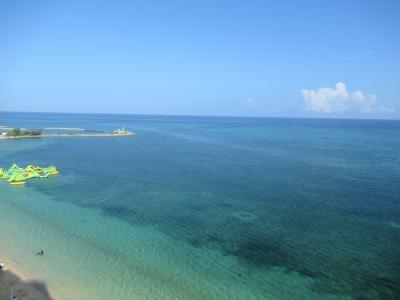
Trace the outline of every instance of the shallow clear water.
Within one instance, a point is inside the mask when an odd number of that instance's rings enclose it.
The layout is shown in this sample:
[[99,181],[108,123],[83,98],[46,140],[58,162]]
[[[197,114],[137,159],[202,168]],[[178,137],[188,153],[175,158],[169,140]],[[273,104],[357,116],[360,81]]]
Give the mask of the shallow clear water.
[[[114,129],[122,125],[136,132],[135,137],[72,138],[0,141],[0,167],[16,164],[56,165],[62,174],[47,180],[29,181],[25,188],[16,188],[0,181],[0,249],[29,273],[45,281],[49,288],[61,299],[154,299],[399,299],[400,290],[400,121],[378,121],[181,117],[106,115],[0,113],[0,125],[35,127],[82,127],[94,129]],[[45,257],[38,257],[33,254],[38,247],[45,250]]]

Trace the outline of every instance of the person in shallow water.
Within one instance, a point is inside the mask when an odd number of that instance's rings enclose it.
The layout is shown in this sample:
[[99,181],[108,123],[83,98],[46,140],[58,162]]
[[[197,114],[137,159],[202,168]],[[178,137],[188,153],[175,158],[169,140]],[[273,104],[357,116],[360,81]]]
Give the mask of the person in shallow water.
[[35,254],[39,255],[43,255],[44,253],[44,251],[42,249],[40,250]]
[[5,266],[4,262],[2,261],[0,261],[0,270],[3,270]]

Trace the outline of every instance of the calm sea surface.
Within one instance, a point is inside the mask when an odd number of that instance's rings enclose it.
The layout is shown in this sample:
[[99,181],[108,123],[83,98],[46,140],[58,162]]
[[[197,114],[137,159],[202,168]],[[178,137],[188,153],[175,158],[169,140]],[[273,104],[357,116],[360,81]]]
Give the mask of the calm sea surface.
[[[13,164],[57,165],[61,175],[49,179],[30,181],[22,188],[15,188],[0,180],[0,254],[12,259],[22,270],[43,281],[59,299],[341,299],[400,299],[400,121],[236,118],[74,114],[0,113],[0,125],[19,127],[77,127],[112,130],[122,126],[137,133],[134,137],[67,138],[0,141],[0,167],[7,168]],[[35,255],[36,249],[44,249],[45,254],[42,258]]]

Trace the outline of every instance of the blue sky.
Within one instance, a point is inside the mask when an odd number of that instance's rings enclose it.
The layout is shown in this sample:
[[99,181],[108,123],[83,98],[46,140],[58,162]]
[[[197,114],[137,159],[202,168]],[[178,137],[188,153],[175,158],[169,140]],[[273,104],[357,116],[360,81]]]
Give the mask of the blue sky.
[[156,1],[58,1],[0,0],[0,110],[14,111],[87,112],[148,114],[231,115],[261,116],[399,118],[400,112],[400,1]]

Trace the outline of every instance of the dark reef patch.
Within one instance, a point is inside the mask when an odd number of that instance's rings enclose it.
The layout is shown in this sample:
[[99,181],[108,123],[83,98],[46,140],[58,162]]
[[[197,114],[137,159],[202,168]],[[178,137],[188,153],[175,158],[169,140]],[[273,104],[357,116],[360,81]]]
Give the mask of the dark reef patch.
[[124,218],[128,218],[133,216],[137,214],[137,210],[133,208],[128,208],[120,206],[115,205],[113,206],[107,206],[102,208],[104,212],[105,213],[111,216]]
[[236,256],[240,260],[258,267],[286,266],[290,264],[291,258],[291,254],[287,252],[283,249],[277,244],[265,240],[263,241],[248,241],[240,244],[233,250],[228,250],[224,252],[227,254]]

